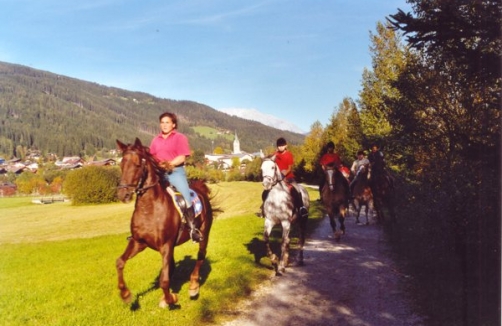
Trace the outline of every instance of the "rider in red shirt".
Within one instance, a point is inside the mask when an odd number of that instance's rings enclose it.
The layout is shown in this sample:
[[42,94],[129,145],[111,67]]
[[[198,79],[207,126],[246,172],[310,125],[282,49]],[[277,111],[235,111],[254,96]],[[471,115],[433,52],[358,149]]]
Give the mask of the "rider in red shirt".
[[335,148],[334,144],[331,140],[326,146],[327,150],[327,152],[321,157],[320,162],[322,169],[325,170],[327,165],[331,165],[337,168],[341,167],[342,163],[342,162],[338,154],[334,152],[334,148]]
[[347,167],[344,167],[340,157],[337,153],[334,152],[335,146],[333,141],[329,141],[326,145],[327,152],[321,156],[321,158],[319,162],[323,171],[320,181],[319,186],[319,190],[320,198],[322,198],[322,188],[326,181],[325,172],[328,166],[334,167],[342,172],[345,178],[347,178],[343,170],[343,169]]
[[[304,207],[302,196],[300,191],[297,187],[297,185],[293,171],[294,161],[293,156],[291,152],[287,150],[287,143],[285,139],[281,137],[282,138],[277,139],[276,146],[277,144],[277,149],[274,155],[275,157],[275,162],[279,168],[282,175],[287,184],[291,185],[290,190],[291,195],[294,203],[299,212],[303,216],[307,216],[308,212],[305,206]],[[262,204],[260,212],[256,213],[257,216],[264,217],[263,210],[263,204]],[[264,191],[262,194],[262,198],[263,202],[264,202],[268,194],[268,191]]]

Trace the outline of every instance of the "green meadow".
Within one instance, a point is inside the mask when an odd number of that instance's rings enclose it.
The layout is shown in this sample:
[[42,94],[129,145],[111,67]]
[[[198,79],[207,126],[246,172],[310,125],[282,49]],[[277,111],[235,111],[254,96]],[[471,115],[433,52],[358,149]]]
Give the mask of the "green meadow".
[[[187,243],[175,248],[176,271],[171,284],[172,291],[178,293],[179,303],[170,309],[162,309],[157,306],[162,292],[155,284],[162,264],[159,253],[148,249],[127,262],[125,269],[125,279],[133,294],[133,304],[124,304],[118,294],[115,261],[125,248],[129,231],[129,220],[134,208],[134,203],[85,206],[73,206],[69,203],[60,202],[43,205],[32,204],[30,197],[0,198],[0,307],[0,316],[3,325],[175,325],[186,325],[217,324],[232,317],[233,307],[261,283],[274,276],[269,259],[265,255],[262,238],[263,220],[253,215],[261,203],[261,183],[239,182],[212,184],[213,204],[225,210],[216,217],[211,231],[207,259],[201,271],[201,292],[197,300],[190,300],[188,293],[189,275],[194,265],[198,248],[196,244]],[[316,207],[317,192],[312,190],[311,230],[320,219],[320,211]],[[280,227],[274,231],[276,249],[280,235]],[[295,237],[292,241],[294,249]]]

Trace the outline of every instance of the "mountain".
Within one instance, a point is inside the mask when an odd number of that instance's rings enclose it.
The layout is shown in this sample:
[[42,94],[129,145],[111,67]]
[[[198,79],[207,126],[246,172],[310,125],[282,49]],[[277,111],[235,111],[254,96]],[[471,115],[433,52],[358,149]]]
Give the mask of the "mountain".
[[266,114],[259,111],[255,109],[231,108],[217,110],[226,113],[230,115],[239,117],[245,119],[256,121],[268,126],[276,128],[282,130],[290,131],[296,133],[304,134],[305,132],[297,126],[290,122],[283,120],[272,115]]
[[[303,144],[304,135],[267,126],[261,123],[229,115],[218,111],[206,105],[186,100],[161,99],[142,92],[136,92],[102,85],[10,63],[0,62],[0,154],[7,158],[24,156],[29,150],[40,150],[42,154],[53,153],[59,156],[92,155],[98,150],[116,148],[115,139],[132,143],[137,136],[146,146],[158,132],[158,115],[167,111],[177,114],[179,128],[189,139],[192,149],[210,153],[212,148],[219,147],[231,152],[234,133],[238,134],[241,150],[248,152],[254,152],[272,145],[277,137],[284,136],[293,144]],[[207,130],[203,134],[200,130]]]

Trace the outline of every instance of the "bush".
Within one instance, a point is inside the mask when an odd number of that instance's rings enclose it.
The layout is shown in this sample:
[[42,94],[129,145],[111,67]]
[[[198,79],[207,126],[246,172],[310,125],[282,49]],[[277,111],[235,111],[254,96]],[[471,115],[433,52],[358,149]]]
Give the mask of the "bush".
[[40,175],[27,171],[25,171],[19,175],[15,181],[17,188],[18,192],[24,194],[36,194],[43,195],[48,193],[48,187],[47,183],[44,178]]
[[120,181],[120,169],[116,167],[87,166],[80,169],[74,170],[68,173],[63,184],[63,192],[72,199],[72,205],[110,203],[117,201],[117,187]]

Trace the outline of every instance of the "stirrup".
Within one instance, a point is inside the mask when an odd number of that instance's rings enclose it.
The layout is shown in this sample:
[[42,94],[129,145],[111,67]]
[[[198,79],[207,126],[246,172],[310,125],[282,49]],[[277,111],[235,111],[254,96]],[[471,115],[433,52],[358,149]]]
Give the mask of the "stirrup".
[[301,206],[303,207],[300,207],[299,212],[301,216],[305,218],[306,217],[308,217],[308,212],[305,206]]

